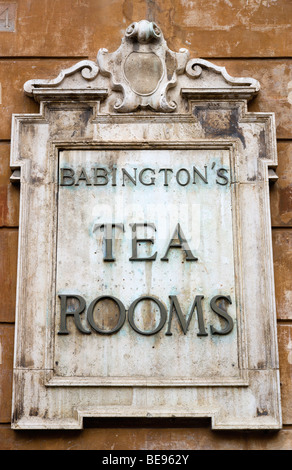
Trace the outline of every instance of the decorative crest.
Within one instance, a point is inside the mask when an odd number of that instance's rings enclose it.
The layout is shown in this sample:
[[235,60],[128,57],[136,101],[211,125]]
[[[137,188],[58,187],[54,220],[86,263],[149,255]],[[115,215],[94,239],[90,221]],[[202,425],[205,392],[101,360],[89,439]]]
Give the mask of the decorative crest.
[[110,55],[106,49],[101,49],[98,54],[97,60],[101,73],[111,76],[113,89],[123,92],[123,99],[118,101],[114,107],[117,112],[129,112],[139,108],[149,107],[155,111],[166,112],[173,112],[176,108],[176,104],[167,100],[167,91],[177,83],[177,75],[183,73],[190,55],[186,49],[182,49],[177,53],[170,51],[167,46],[162,33],[156,24],[148,21],[143,20],[132,24],[127,28],[125,36],[119,49]]

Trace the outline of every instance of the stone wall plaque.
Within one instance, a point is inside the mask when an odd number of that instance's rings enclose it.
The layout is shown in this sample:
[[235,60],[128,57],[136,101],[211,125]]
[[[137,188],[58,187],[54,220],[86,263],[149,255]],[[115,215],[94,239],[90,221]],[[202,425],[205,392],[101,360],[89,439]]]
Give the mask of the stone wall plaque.
[[189,59],[188,50],[182,49],[177,53],[169,51],[159,27],[146,20],[129,26],[118,50],[111,54],[105,49],[98,51],[97,62],[83,61],[61,72],[55,80],[31,80],[24,85],[25,92],[40,102],[40,114],[14,115],[11,157],[12,181],[21,183],[21,200],[12,425],[14,429],[47,428],[82,429],[84,417],[210,417],[214,429],[280,429],[281,420],[275,304],[269,204],[269,182],[277,178],[274,169],[277,164],[274,117],[272,113],[249,113],[246,104],[259,90],[259,82],[250,78],[232,78],[224,69],[201,59]]

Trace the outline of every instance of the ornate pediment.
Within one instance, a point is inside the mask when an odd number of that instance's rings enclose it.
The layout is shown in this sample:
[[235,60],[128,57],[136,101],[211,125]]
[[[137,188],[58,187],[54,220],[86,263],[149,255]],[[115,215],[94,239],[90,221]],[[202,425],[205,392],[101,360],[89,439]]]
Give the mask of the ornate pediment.
[[120,46],[115,52],[109,53],[107,49],[101,48],[97,55],[97,62],[85,60],[68,69],[62,71],[55,80],[31,80],[26,83],[24,88],[26,93],[38,100],[47,99],[63,99],[69,96],[78,99],[82,98],[105,99],[112,93],[116,94],[115,99],[105,103],[105,111],[112,113],[127,113],[142,109],[146,109],[162,113],[180,112],[184,108],[183,101],[192,98],[209,97],[221,99],[240,97],[246,99],[252,98],[259,90],[259,82],[251,78],[235,78],[230,76],[224,67],[217,66],[208,61],[201,59],[190,59],[188,49],[180,49],[178,53],[171,51],[168,47],[161,30],[155,23],[144,20],[131,24],[126,30]]

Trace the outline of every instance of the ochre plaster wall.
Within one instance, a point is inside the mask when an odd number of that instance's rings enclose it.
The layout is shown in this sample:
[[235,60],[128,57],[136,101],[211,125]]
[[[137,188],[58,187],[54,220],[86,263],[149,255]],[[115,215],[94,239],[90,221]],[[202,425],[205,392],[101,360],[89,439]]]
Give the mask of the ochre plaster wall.
[[[0,32],[0,82],[1,86],[0,153],[0,378],[0,449],[186,449],[292,449],[292,192],[292,138],[291,119],[292,97],[292,37],[291,30],[292,0],[55,0],[0,0],[0,19],[3,4],[15,4],[15,32]],[[253,77],[261,82],[261,93],[248,105],[251,111],[274,112],[276,118],[279,166],[277,172],[279,179],[271,188],[271,202],[278,331],[283,419],[283,429],[278,432],[228,432],[212,431],[209,422],[162,421],[156,422],[105,422],[81,431],[12,431],[10,427],[15,307],[19,190],[10,184],[9,160],[12,113],[32,113],[38,111],[38,104],[23,94],[23,84],[28,79],[55,78],[61,70],[87,58],[94,60],[99,48],[104,47],[112,52],[118,47],[126,27],[132,22],[145,18],[157,22],[162,29],[170,48],[176,52],[182,47],[188,48],[192,57],[202,57],[225,67],[230,75]]]

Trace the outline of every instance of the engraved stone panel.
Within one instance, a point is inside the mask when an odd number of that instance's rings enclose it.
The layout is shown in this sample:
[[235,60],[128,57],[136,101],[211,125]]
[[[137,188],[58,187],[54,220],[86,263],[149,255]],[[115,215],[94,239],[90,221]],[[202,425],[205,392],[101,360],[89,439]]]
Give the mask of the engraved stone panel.
[[[237,210],[234,198],[234,157],[229,149],[213,148],[211,144],[209,149],[201,149],[127,150],[81,150],[60,152],[59,164],[62,178],[58,199],[57,266],[56,293],[65,296],[82,295],[88,307],[97,296],[112,296],[121,300],[127,310],[136,299],[148,296],[137,305],[133,319],[135,331],[127,320],[115,334],[111,335],[119,316],[117,304],[112,325],[103,325],[107,318],[100,318],[99,334],[82,335],[71,322],[68,337],[55,336],[55,348],[56,376],[86,376],[112,383],[123,379],[132,384],[143,382],[150,384],[175,383],[188,384],[203,383],[241,382],[243,357],[242,328],[240,313],[236,304],[239,294],[235,279],[239,279],[237,256],[238,244],[233,229],[237,222]],[[221,303],[226,302],[227,320],[212,310],[211,299],[221,294]],[[184,331],[177,316],[174,300],[190,325]],[[111,231],[112,248],[106,248],[106,224],[118,224]],[[61,302],[57,302],[55,331],[59,330]],[[162,313],[154,302],[158,298],[168,315],[168,320],[162,318]],[[181,245],[176,232],[179,223],[180,236],[185,237],[188,248]],[[96,305],[96,323],[99,309],[105,308],[106,299]],[[90,328],[83,314],[82,323],[85,330]],[[173,237],[177,246],[167,249]],[[196,298],[197,306],[192,310]],[[225,363],[220,371],[220,363]]]

